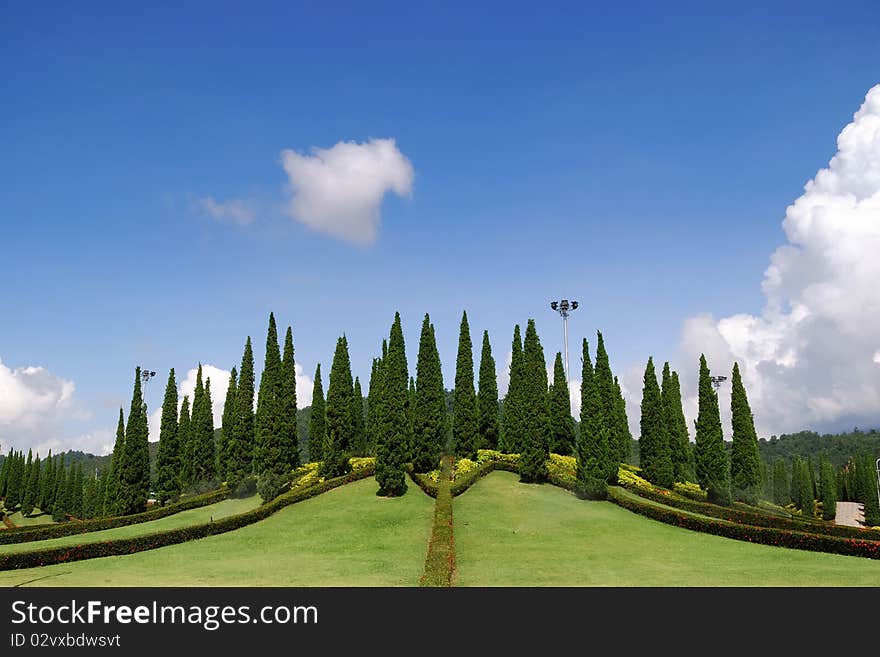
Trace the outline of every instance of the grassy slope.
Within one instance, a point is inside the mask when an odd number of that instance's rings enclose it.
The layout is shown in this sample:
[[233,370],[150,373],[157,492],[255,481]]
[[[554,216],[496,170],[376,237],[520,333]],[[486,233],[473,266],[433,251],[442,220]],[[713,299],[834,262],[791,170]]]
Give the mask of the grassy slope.
[[50,539],[3,545],[0,545],[0,554],[25,552],[31,550],[74,545],[125,538],[207,522],[213,517],[215,519],[244,512],[258,506],[261,500],[256,495],[246,499],[229,499],[210,505],[181,512],[155,520],[116,528]]
[[454,502],[458,586],[508,585],[541,586],[599,585],[618,586],[660,586],[847,585],[880,586],[880,561],[763,546],[685,530],[641,517],[606,502],[585,502],[556,487],[519,484],[514,473],[496,472],[481,480]]
[[53,523],[51,515],[47,513],[42,513],[39,509],[35,509],[32,516],[26,517],[22,515],[20,511],[13,513],[9,517],[16,527],[44,525]]
[[367,478],[286,508],[263,521],[232,532],[165,548],[119,557],[111,557],[25,570],[0,572],[0,586],[10,586],[44,577],[32,585],[76,586],[350,586],[416,585],[423,569],[433,510],[433,501],[414,486],[400,499],[377,498],[375,478]]

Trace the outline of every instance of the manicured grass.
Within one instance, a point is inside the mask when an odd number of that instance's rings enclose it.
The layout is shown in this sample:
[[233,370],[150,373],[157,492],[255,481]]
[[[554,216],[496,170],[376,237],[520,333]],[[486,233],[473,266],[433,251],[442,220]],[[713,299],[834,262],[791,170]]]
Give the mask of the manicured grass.
[[880,561],[752,544],[682,529],[648,519],[606,502],[585,502],[554,486],[520,484],[515,473],[495,472],[476,483],[468,492],[454,500],[457,577],[458,586],[581,586],[880,586]]
[[47,513],[42,513],[40,509],[35,509],[31,516],[24,517],[19,510],[13,514],[9,515],[10,520],[14,523],[16,527],[33,526],[50,524],[54,522],[51,515]]
[[375,496],[377,485],[372,477],[336,489],[288,507],[260,522],[228,533],[177,545],[120,557],[111,557],[23,570],[0,572],[0,586],[13,586],[27,582],[36,586],[365,586],[416,585],[423,570],[434,505],[434,501],[413,485],[404,497],[388,499]]
[[184,511],[155,520],[116,528],[50,539],[3,545],[0,545],[0,554],[17,553],[46,548],[68,546],[126,538],[207,522],[212,518],[216,519],[245,512],[259,505],[262,499],[257,495],[244,499],[227,499],[214,504]]

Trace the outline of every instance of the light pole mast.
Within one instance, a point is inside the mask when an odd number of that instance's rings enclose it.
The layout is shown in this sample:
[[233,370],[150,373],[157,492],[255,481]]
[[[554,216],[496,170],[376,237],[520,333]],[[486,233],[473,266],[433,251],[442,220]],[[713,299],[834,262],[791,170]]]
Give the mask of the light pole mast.
[[578,308],[578,301],[570,301],[566,299],[558,301],[552,301],[549,306],[555,311],[559,313],[563,320],[564,338],[564,358],[567,382],[570,391],[571,385],[568,348],[568,341],[567,320],[571,312]]

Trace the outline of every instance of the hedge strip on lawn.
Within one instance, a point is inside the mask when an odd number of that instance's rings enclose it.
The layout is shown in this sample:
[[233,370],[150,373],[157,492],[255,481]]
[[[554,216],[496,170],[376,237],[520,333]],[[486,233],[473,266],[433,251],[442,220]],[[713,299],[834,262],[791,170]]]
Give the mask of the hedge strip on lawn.
[[424,572],[419,582],[420,586],[427,587],[453,587],[456,563],[453,526],[453,517],[452,498],[449,474],[451,467],[448,461],[444,460],[443,474],[440,481],[436,485],[437,492],[431,537],[429,543]]
[[880,559],[880,542],[781,529],[740,524],[720,519],[688,515],[677,509],[645,503],[632,493],[627,494],[621,487],[609,487],[608,499],[621,507],[644,516],[672,525],[701,532],[753,543],[812,551]]
[[794,531],[812,534],[821,534],[845,538],[853,538],[874,541],[880,540],[880,531],[850,527],[806,520],[797,520],[774,515],[765,515],[734,508],[717,505],[706,502],[698,502],[689,498],[667,495],[634,487],[625,489],[641,497],[683,510],[742,524]]
[[221,501],[229,497],[231,491],[226,487],[201,495],[195,496],[177,503],[161,507],[133,515],[94,519],[77,522],[68,522],[39,527],[19,527],[14,530],[0,533],[0,545],[36,541],[116,528],[163,518],[182,511],[198,508]]
[[374,475],[374,466],[369,466],[339,477],[287,492],[271,501],[245,513],[225,517],[216,521],[134,537],[65,547],[50,548],[13,554],[0,554],[0,570],[20,569],[109,556],[118,556],[177,544],[238,529],[264,519],[287,506],[315,496],[342,485]]

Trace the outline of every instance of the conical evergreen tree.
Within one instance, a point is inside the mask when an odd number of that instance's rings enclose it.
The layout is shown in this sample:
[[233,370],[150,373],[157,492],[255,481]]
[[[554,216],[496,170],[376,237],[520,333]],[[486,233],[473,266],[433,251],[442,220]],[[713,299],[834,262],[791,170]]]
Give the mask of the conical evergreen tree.
[[801,498],[802,492],[805,488],[802,475],[805,473],[805,469],[801,467],[801,460],[799,456],[795,456],[792,462],[790,484],[790,497],[792,502],[797,508],[801,508],[802,500]]
[[611,447],[608,440],[607,424],[602,416],[603,409],[600,395],[590,357],[587,340],[584,338],[582,345],[582,365],[580,431],[577,440],[577,465],[576,474],[578,486],[578,495],[582,497],[604,499],[606,491],[605,481],[612,473],[612,467],[616,468],[616,462],[611,457]]
[[177,386],[173,367],[169,374],[162,409],[159,443],[157,450],[156,461],[157,493],[159,502],[164,504],[167,500],[179,493],[180,449],[178,439]]
[[477,405],[480,442],[487,449],[497,449],[499,445],[500,432],[499,409],[499,401],[495,360],[492,354],[488,331],[484,331],[483,336],[479,375],[479,388],[477,396]]
[[281,431],[280,415],[281,373],[281,358],[274,315],[270,313],[267,335],[264,368],[261,377],[254,424],[255,442],[255,469],[257,473],[270,471],[280,474],[285,470],[278,447],[278,441]]
[[95,486],[96,481],[94,477],[90,476],[85,477],[83,493],[83,510],[82,515],[83,519],[91,519],[97,517],[96,511]]
[[54,483],[54,464],[51,450],[50,449],[47,456],[43,463],[42,471],[40,477],[40,488],[38,505],[41,510],[45,511],[51,508],[51,494],[49,489]]
[[413,406],[413,439],[414,447],[412,457],[413,468],[415,472],[425,473],[438,468],[446,437],[447,426],[445,396],[440,360],[437,348],[433,326],[430,322],[430,316],[426,314],[423,321],[416,369],[417,375],[415,395]]
[[791,500],[787,468],[784,461],[780,458],[774,463],[773,474],[773,502],[782,506],[789,504]]
[[[115,443],[105,485],[105,494],[103,516],[116,516],[122,513],[119,503],[119,497],[120,479],[125,441],[125,428],[123,410],[120,407]],[[55,476],[56,486],[51,496],[54,503],[57,492],[57,478],[60,470],[56,468]]]
[[76,518],[83,519],[83,505],[84,479],[81,462],[77,462],[74,468],[73,481],[70,500],[70,505],[69,512]]
[[686,422],[683,412],[678,377],[676,373],[670,371],[668,362],[664,364],[662,375],[661,395],[666,433],[670,455],[673,464],[674,480],[683,482],[688,480],[689,473],[689,439]]
[[353,385],[346,337],[338,338],[331,369],[326,402],[326,434],[323,449],[323,458],[320,472],[324,477],[329,478],[343,475],[351,470],[350,459],[351,439],[354,432],[352,412],[353,400]]
[[478,426],[475,391],[474,386],[474,370],[471,340],[467,315],[463,312],[461,320],[456,369],[453,408],[453,438],[454,452],[458,458],[466,458],[475,460],[478,447]]
[[384,355],[381,370],[381,378],[377,442],[376,477],[379,488],[378,494],[386,496],[403,495],[407,489],[404,468],[409,447],[412,441],[409,421],[406,415],[408,374],[404,341],[399,313],[395,313],[386,355]]
[[571,414],[571,405],[567,380],[563,365],[561,352],[557,352],[554,364],[554,373],[553,384],[550,391],[549,407],[551,426],[551,436],[550,451],[557,454],[568,455],[574,454],[575,427],[573,418]]
[[122,465],[119,478],[119,491],[120,513],[127,515],[143,511],[146,505],[150,488],[150,471],[149,448],[146,406],[143,400],[141,389],[141,369],[136,367],[133,396],[125,433],[125,441],[122,457]]
[[273,469],[282,472],[297,468],[300,464],[300,459],[296,419],[297,411],[296,378],[292,329],[288,327],[286,333],[281,366],[280,371],[281,381],[279,401],[279,411],[280,431],[278,439],[278,461]]
[[231,434],[225,445],[227,455],[226,466],[226,477],[230,485],[234,485],[252,474],[255,448],[254,427],[254,393],[255,389],[254,376],[254,360],[250,336],[245,345],[240,368],[236,394],[235,415]]
[[751,504],[757,504],[761,482],[760,473],[760,457],[754,422],[737,362],[733,366],[731,400],[732,426],[731,487],[734,499]]
[[820,459],[820,481],[822,505],[823,506],[822,515],[823,519],[828,520],[834,520],[836,516],[837,492],[835,473],[834,468],[828,460],[824,457]]
[[378,373],[381,365],[381,358],[374,358],[371,367],[371,373],[368,387],[366,427],[368,442],[368,454],[375,454],[377,436],[378,414],[375,410],[378,408],[379,384],[380,377]]
[[[194,463],[191,444],[191,424],[192,422],[189,396],[185,395],[181,405],[178,423],[178,430],[177,434],[181,459],[180,457],[179,484],[181,490],[186,488],[192,485],[194,477]],[[107,494],[107,485],[105,482],[105,498]]]
[[608,355],[605,346],[604,339],[601,332],[597,330],[597,339],[596,356],[594,376],[602,405],[602,416],[608,438],[609,446],[616,462],[623,462],[628,454],[630,446],[628,441],[624,441],[624,436],[620,434],[620,428],[615,416],[615,410],[616,402],[613,378]]
[[547,388],[547,370],[542,347],[535,326],[534,319],[529,319],[525,334],[522,359],[524,384],[523,412],[524,443],[518,466],[521,481],[527,483],[538,483],[546,480],[548,476],[546,461],[549,457],[550,429]]
[[525,439],[524,414],[524,401],[526,384],[524,374],[523,348],[519,324],[514,327],[511,361],[509,372],[509,380],[508,391],[503,402],[502,447],[503,451],[510,453],[519,453],[523,450]]
[[56,488],[54,496],[53,506],[51,512],[54,521],[59,522],[63,521],[67,519],[68,498],[68,479],[69,473],[65,466],[63,457],[59,457],[59,466],[56,470]]
[[237,368],[233,365],[228,383],[221,421],[221,426],[217,444],[217,473],[220,478],[229,481],[230,444],[234,444],[233,429],[235,424],[237,413],[236,405],[238,393],[238,375]]
[[813,462],[812,455],[809,455],[806,462],[807,462],[810,485],[813,498],[818,498],[818,489],[816,477],[816,470]]
[[698,406],[698,417],[696,421],[695,442],[695,464],[698,483],[707,493],[709,501],[724,505],[730,505],[729,465],[724,446],[717,395],[713,389],[709,371],[705,357],[701,354],[700,363]]
[[215,480],[217,476],[216,467],[216,451],[214,433],[213,410],[211,391],[211,380],[207,379],[205,383],[197,430],[193,435],[199,438],[193,441],[197,468],[197,481],[208,482]]
[[326,435],[326,421],[325,404],[321,374],[320,362],[316,368],[308,432],[308,443],[309,461],[318,462],[323,460],[323,447]]
[[355,377],[352,401],[353,434],[352,445],[352,455],[362,457],[369,455],[366,427],[365,402],[361,385],[358,377]]
[[[615,403],[615,417],[617,429],[617,438],[619,442],[617,452],[617,457],[611,460],[613,462],[626,463],[629,458],[632,440],[632,436],[629,427],[626,411],[626,404],[617,376],[614,379]],[[616,482],[616,471],[613,478]]]
[[806,518],[813,519],[815,512],[815,502],[813,494],[813,487],[809,472],[809,467],[806,460],[799,460],[800,475],[798,479],[800,490],[798,505],[802,512],[802,515]]
[[640,424],[641,433],[639,441],[640,463],[646,479],[653,483],[666,488],[671,488],[674,481],[674,472],[666,429],[667,428],[663,402],[657,380],[652,358],[649,358],[645,371]]
[[29,449],[28,458],[29,465],[26,469],[27,475],[27,482],[23,498],[21,512],[23,516],[28,516],[32,514],[39,498],[40,484],[39,478],[41,469],[39,453],[33,460]]
[[877,476],[874,458],[869,454],[863,455],[864,487],[864,492],[861,500],[864,506],[864,516],[866,526],[873,527],[880,526],[880,500],[878,500],[878,491]]

